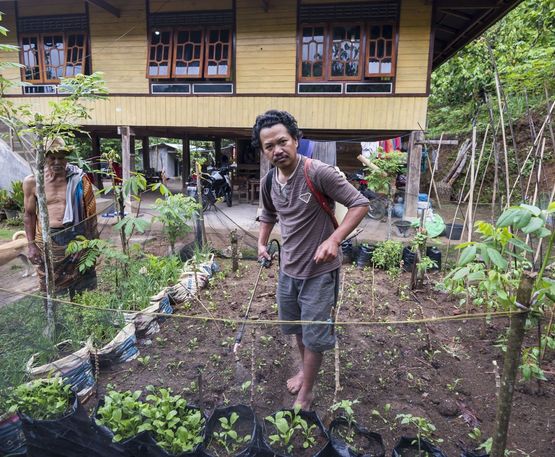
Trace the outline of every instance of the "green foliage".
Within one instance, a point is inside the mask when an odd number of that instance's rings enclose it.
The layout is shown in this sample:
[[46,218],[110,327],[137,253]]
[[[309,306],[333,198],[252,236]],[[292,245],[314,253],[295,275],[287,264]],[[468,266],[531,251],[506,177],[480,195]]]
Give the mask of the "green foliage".
[[104,397],[104,403],[97,411],[97,423],[105,426],[111,430],[114,434],[113,441],[118,442],[128,439],[143,431],[142,426],[144,422],[142,411],[146,406],[138,400],[143,392],[139,391],[132,392],[128,391],[121,393],[113,390],[109,390]]
[[302,445],[304,449],[311,448],[316,442],[314,432],[316,428],[316,424],[308,425],[307,421],[303,419],[300,413],[301,409],[297,404],[293,411],[283,410],[276,412],[274,416],[268,416],[264,419],[274,426],[276,433],[269,436],[270,440],[270,444],[279,446],[286,449],[288,453],[291,453],[294,447],[291,441],[294,435],[298,432],[301,436],[303,441]]
[[391,181],[406,167],[407,154],[399,151],[395,151],[387,154],[382,153],[382,155],[372,159],[372,163],[378,168],[368,167],[364,168],[366,173],[365,179],[367,180],[369,188],[377,192],[383,192],[389,194],[391,190]]
[[390,240],[378,242],[372,256],[372,261],[376,267],[382,268],[388,271],[399,269],[400,264],[402,257],[403,246],[401,242]]
[[417,443],[420,448],[422,438],[425,438],[432,443],[440,443],[444,440],[440,439],[435,439],[432,434],[436,431],[436,427],[430,421],[423,417],[417,416],[410,414],[397,414],[396,419],[400,425],[405,425],[414,426],[417,431]]
[[0,197],[0,207],[11,210],[22,211],[24,207],[24,198],[22,181],[13,181],[11,184],[11,189],[9,195],[5,190]]
[[356,422],[354,415],[354,411],[352,407],[360,402],[357,400],[342,400],[335,403],[330,406],[329,410],[332,412],[342,411],[342,415],[348,420],[349,424]]
[[213,431],[212,437],[217,443],[227,451],[228,455],[233,455],[243,446],[251,440],[251,435],[247,434],[243,436],[240,436],[235,429],[236,423],[240,417],[236,412],[232,412],[229,417],[220,417],[219,420],[221,431]]
[[188,225],[191,220],[198,211],[201,205],[192,197],[184,196],[183,194],[167,195],[164,199],[157,199],[154,207],[159,214],[153,218],[159,221],[164,225],[164,231],[168,238],[171,247],[172,253],[175,251],[175,243],[178,237],[182,236],[191,231],[191,227]]
[[[509,111],[514,118],[522,117],[526,110],[524,89],[526,88],[531,105],[537,104],[546,105],[543,97],[544,83],[549,84],[552,93],[555,67],[555,11],[551,0],[526,0],[484,34],[484,37],[470,43],[432,74],[432,82],[429,115],[429,123],[433,136],[442,132],[459,133],[468,131],[477,109],[483,105],[483,93],[495,94],[495,86],[493,70],[487,46],[488,39],[492,46],[501,81],[508,96]],[[482,109],[478,118],[478,125],[481,129],[489,120],[486,108]]]
[[146,401],[140,401],[141,391],[119,393],[111,390],[106,394],[104,405],[97,410],[97,422],[109,428],[114,434],[113,440],[117,442],[127,439],[143,431],[150,431],[160,447],[173,454],[192,451],[199,444],[203,441],[202,432],[205,421],[200,410],[188,407],[186,400],[179,395],[173,396],[171,389],[147,387],[149,393],[146,397]]
[[19,385],[9,393],[6,403],[9,412],[14,412],[18,411],[38,420],[49,420],[56,419],[63,416],[69,410],[72,393],[70,385],[64,383],[60,377],[56,377],[49,379],[41,379],[32,381],[26,384]]
[[90,240],[80,235],[69,243],[65,253],[68,255],[81,253],[78,266],[80,272],[84,272],[93,267],[98,259],[101,255],[110,260],[114,260],[123,263],[127,263],[128,257],[116,249],[109,241],[101,239],[94,239]]

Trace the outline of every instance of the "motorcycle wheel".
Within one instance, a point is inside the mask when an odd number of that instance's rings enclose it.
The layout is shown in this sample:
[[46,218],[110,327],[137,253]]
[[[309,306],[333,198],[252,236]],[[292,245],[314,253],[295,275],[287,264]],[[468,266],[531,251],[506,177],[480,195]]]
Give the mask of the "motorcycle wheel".
[[370,218],[376,220],[381,220],[385,217],[386,213],[386,209],[385,205],[382,201],[376,199],[372,200],[371,199],[368,209],[368,213],[367,213]]
[[225,201],[228,207],[231,207],[232,205],[232,191],[230,190],[226,192],[224,197],[225,199]]
[[209,208],[211,204],[210,200],[208,196],[204,194],[202,197],[202,204],[203,212],[207,211]]

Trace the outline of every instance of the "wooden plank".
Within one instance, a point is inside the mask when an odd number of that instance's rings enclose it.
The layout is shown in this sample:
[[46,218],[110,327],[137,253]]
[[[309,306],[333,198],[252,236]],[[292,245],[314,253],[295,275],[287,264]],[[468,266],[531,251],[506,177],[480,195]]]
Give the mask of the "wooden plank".
[[188,1],[178,0],[150,0],[150,10],[152,13],[163,12],[176,12],[206,10],[221,10],[232,9],[233,5],[233,0],[192,0]]
[[[48,16],[66,14],[85,14],[85,3],[71,0],[49,0],[46,8],[46,3],[35,0],[17,0],[18,8],[19,17],[32,16]],[[3,5],[2,9],[6,8]]]

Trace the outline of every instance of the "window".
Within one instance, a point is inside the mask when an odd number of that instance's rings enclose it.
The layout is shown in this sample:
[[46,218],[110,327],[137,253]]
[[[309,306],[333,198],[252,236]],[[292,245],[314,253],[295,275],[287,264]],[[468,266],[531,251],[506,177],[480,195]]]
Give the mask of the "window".
[[181,28],[154,29],[151,33],[148,60],[147,77],[154,79],[194,79],[229,78],[231,74],[232,46],[232,33],[230,28]]
[[57,83],[63,77],[71,77],[85,72],[86,50],[86,35],[78,32],[64,32],[62,33],[43,33],[25,34],[21,36],[21,51],[23,67],[23,81],[31,83]]
[[395,26],[391,23],[372,24],[366,23],[326,23],[324,24],[303,24],[301,28],[299,73],[301,82],[326,81],[362,81],[368,78],[382,78],[393,77],[395,73],[395,59],[396,37]]

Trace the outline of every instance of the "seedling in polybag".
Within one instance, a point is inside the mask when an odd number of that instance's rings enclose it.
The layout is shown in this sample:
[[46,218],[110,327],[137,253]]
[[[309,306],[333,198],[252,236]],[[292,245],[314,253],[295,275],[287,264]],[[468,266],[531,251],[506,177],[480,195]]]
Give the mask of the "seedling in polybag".
[[110,429],[114,434],[113,441],[117,442],[131,438],[145,429],[145,424],[142,412],[145,406],[139,399],[142,393],[140,390],[133,392],[128,391],[124,392],[110,391],[105,395],[104,404],[98,408],[96,421],[99,425],[103,425]]
[[232,412],[229,417],[220,417],[219,419],[221,430],[220,432],[213,432],[212,435],[216,442],[227,451],[228,455],[234,454],[238,450],[245,444],[251,440],[251,435],[249,434],[242,436],[239,435],[235,429],[236,423],[240,416],[236,412]]
[[347,429],[345,430],[338,428],[337,431],[338,435],[348,443],[350,447],[357,451],[359,450],[355,448],[355,443],[356,431],[353,426],[356,422],[354,414],[353,405],[360,403],[358,400],[341,400],[340,402],[336,402],[328,409],[332,412],[342,411],[341,415],[344,417],[347,422]]
[[64,383],[60,377],[56,377],[51,379],[43,379],[35,380],[17,387],[10,392],[6,401],[7,412],[12,413],[18,411],[27,415],[34,419],[45,420],[54,419],[62,416],[68,411],[72,394],[70,385]]
[[396,420],[399,420],[401,425],[412,425],[416,427],[417,431],[417,439],[411,444],[417,444],[418,446],[419,456],[421,452],[421,442],[422,438],[425,438],[433,444],[443,442],[443,439],[436,439],[431,435],[436,431],[436,427],[430,421],[425,418],[418,416],[414,416],[411,414],[399,414],[396,416]]
[[274,425],[277,433],[269,436],[271,445],[276,445],[286,449],[289,454],[293,449],[293,445],[291,441],[297,430],[301,433],[303,440],[302,444],[304,449],[308,449],[314,445],[316,441],[314,435],[315,423],[309,426],[307,422],[300,414],[301,408],[297,404],[293,411],[277,411],[274,416],[268,416],[264,419]]

